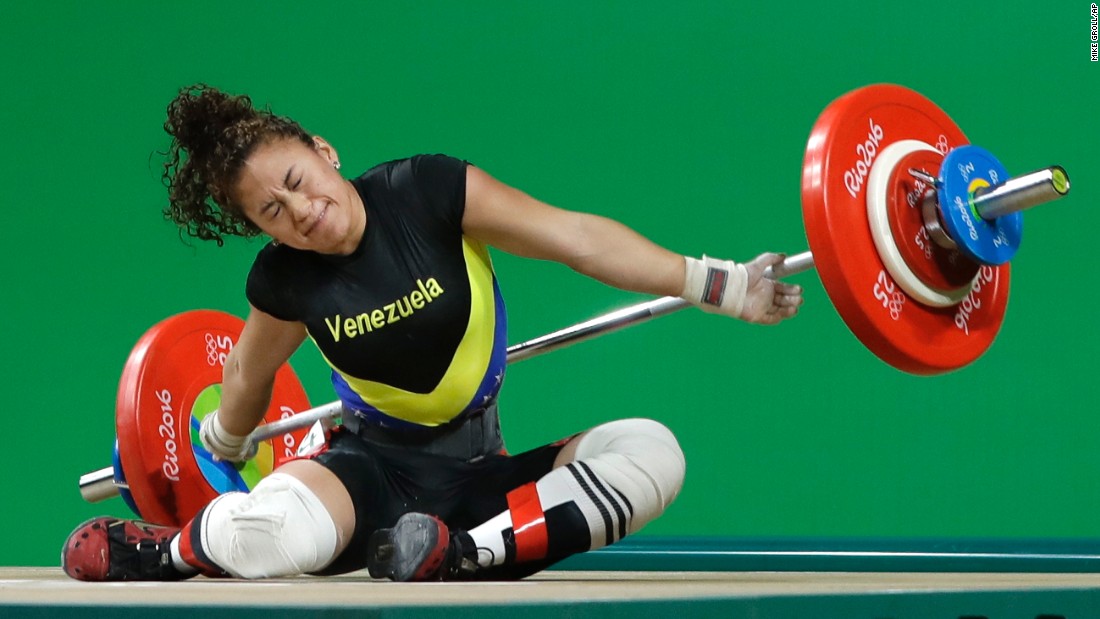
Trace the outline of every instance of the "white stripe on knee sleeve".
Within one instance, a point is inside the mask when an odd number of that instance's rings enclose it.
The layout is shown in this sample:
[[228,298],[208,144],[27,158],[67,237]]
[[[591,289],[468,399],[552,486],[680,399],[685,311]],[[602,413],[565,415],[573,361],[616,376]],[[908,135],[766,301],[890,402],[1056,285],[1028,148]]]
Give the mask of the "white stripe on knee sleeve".
[[[559,511],[559,506],[573,505],[583,518],[581,534],[587,536],[590,550],[609,545],[638,530],[662,513],[678,494],[683,484],[685,472],[685,460],[677,441],[666,427],[654,421],[643,419],[629,419],[601,425],[587,432],[578,440],[573,461],[554,469],[535,482],[538,507],[537,522],[556,531],[557,539],[549,539],[550,545],[576,542],[578,533],[567,511]],[[511,508],[468,532],[479,550],[478,562],[483,566],[504,564],[508,554],[506,531],[514,531],[518,555],[519,529],[534,525],[536,521],[516,522]],[[563,556],[559,550],[549,548],[546,555],[559,559]]]
[[[668,428],[656,421],[645,419],[627,419],[600,425],[587,432],[579,439],[575,454],[580,476],[589,480],[594,503],[598,506],[602,502],[609,510],[614,521],[615,515],[615,493],[628,502],[633,515],[628,518],[626,533],[634,533],[662,513],[679,493],[683,485],[686,468],[685,458],[676,438]],[[616,492],[610,493],[600,491],[601,480]]]
[[338,536],[335,524],[319,498],[303,482],[287,474],[273,473],[265,478],[249,493],[230,493],[219,497],[206,508],[201,528],[201,544],[208,557],[224,570],[238,578],[261,578],[294,575],[320,570],[335,558]]

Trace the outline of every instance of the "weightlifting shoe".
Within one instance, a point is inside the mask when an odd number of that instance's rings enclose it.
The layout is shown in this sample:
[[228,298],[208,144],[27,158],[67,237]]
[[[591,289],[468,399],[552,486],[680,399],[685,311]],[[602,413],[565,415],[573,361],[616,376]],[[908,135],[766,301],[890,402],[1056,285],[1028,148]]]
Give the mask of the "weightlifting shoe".
[[170,553],[170,541],[179,532],[178,528],[154,525],[142,522],[108,517],[97,517],[82,523],[70,535],[63,546],[61,561],[64,572],[74,579],[89,581],[117,581],[121,580],[172,581],[191,577],[178,571],[173,564]]
[[471,579],[478,568],[476,547],[469,535],[461,531],[449,529],[446,524],[434,516],[415,512],[402,515],[393,527],[376,530],[370,537],[368,547],[368,571],[373,578],[387,578],[400,582],[416,581],[465,580]]

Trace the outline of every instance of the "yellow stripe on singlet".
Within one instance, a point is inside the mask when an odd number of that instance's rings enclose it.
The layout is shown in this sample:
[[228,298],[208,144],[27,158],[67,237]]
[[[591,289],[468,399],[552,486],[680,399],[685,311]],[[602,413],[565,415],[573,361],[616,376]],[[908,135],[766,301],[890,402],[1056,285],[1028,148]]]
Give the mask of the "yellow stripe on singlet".
[[340,371],[326,357],[326,362],[343,377],[351,388],[367,403],[389,416],[427,426],[434,426],[446,423],[462,412],[474,396],[486,373],[493,350],[495,323],[495,302],[492,265],[488,250],[483,244],[463,235],[463,251],[471,292],[471,306],[469,320],[463,337],[442,380],[431,393],[418,394],[377,382],[356,378]]

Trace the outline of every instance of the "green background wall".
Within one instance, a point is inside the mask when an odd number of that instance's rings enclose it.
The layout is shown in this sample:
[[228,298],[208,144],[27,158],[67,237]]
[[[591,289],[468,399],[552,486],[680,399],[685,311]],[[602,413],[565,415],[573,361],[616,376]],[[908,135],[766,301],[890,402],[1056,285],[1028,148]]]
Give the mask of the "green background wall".
[[[121,499],[91,506],[80,500],[77,476],[109,464],[115,392],[122,364],[141,333],[167,315],[199,307],[244,314],[243,280],[259,242],[187,247],[158,213],[166,198],[159,180],[165,106],[179,87],[199,80],[251,96],[335,143],[349,174],[383,160],[421,152],[444,152],[469,159],[503,180],[556,205],[615,217],[675,251],[745,259],[765,250],[805,250],[799,202],[802,154],[812,122],[831,99],[876,81],[900,83],[922,92],[949,113],[975,143],[991,148],[1014,173],[1060,162],[1075,182],[1069,199],[1028,212],[1025,242],[1013,266],[1011,302],[1001,334],[985,356],[961,371],[933,378],[904,375],[877,360],[845,329],[814,273],[797,276],[807,289],[803,314],[783,326],[764,329],[690,310],[512,367],[502,401],[508,446],[518,451],[609,419],[639,414],[663,420],[680,435],[689,463],[689,479],[679,501],[646,534],[885,536],[1097,537],[1100,533],[1100,420],[1097,416],[1095,238],[1098,195],[1100,64],[1090,62],[1088,2],[953,3],[572,1],[358,2],[111,1],[15,3],[0,20],[2,81],[0,170],[4,420],[6,438],[0,482],[0,565],[56,565],[60,543],[77,521],[101,513],[127,514]],[[511,341],[517,342],[643,299],[586,280],[561,266],[496,255],[497,268],[510,308]],[[292,361],[315,404],[334,400],[320,356],[304,349]]]

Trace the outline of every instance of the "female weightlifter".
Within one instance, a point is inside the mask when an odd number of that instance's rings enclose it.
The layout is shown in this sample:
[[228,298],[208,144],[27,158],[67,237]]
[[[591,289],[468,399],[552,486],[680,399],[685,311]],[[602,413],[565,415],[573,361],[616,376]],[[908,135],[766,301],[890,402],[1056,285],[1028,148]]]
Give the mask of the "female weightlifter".
[[657,421],[634,418],[607,423],[521,454],[505,453],[496,404],[506,362],[506,314],[487,247],[531,258],[557,261],[601,282],[624,290],[683,298],[703,309],[754,323],[775,324],[798,313],[802,288],[762,277],[782,256],[768,252],[746,263],[687,257],[663,249],[614,220],[553,207],[499,181],[469,162],[442,155],[424,155],[383,163],[350,180],[342,177],[336,148],[292,120],[253,106],[250,99],[198,84],[181,90],[168,107],[165,129],[172,137],[163,176],[170,195],[165,214],[191,236],[221,244],[226,235],[271,237],[254,260],[244,291],[251,307],[242,334],[225,362],[220,409],[202,421],[201,443],[216,458],[238,462],[255,454],[248,436],[264,416],[276,371],[309,336],[332,368],[332,382],[344,408],[341,422],[316,452],[282,465],[248,493],[232,492],[217,497],[180,530],[103,516],[79,525],[63,546],[62,564],[68,576],[86,580],[177,580],[200,574],[252,578],[341,573],[367,568],[372,577],[401,581],[523,578],[575,553],[603,547],[639,530],[669,507],[683,485],[686,461],[674,435]]

